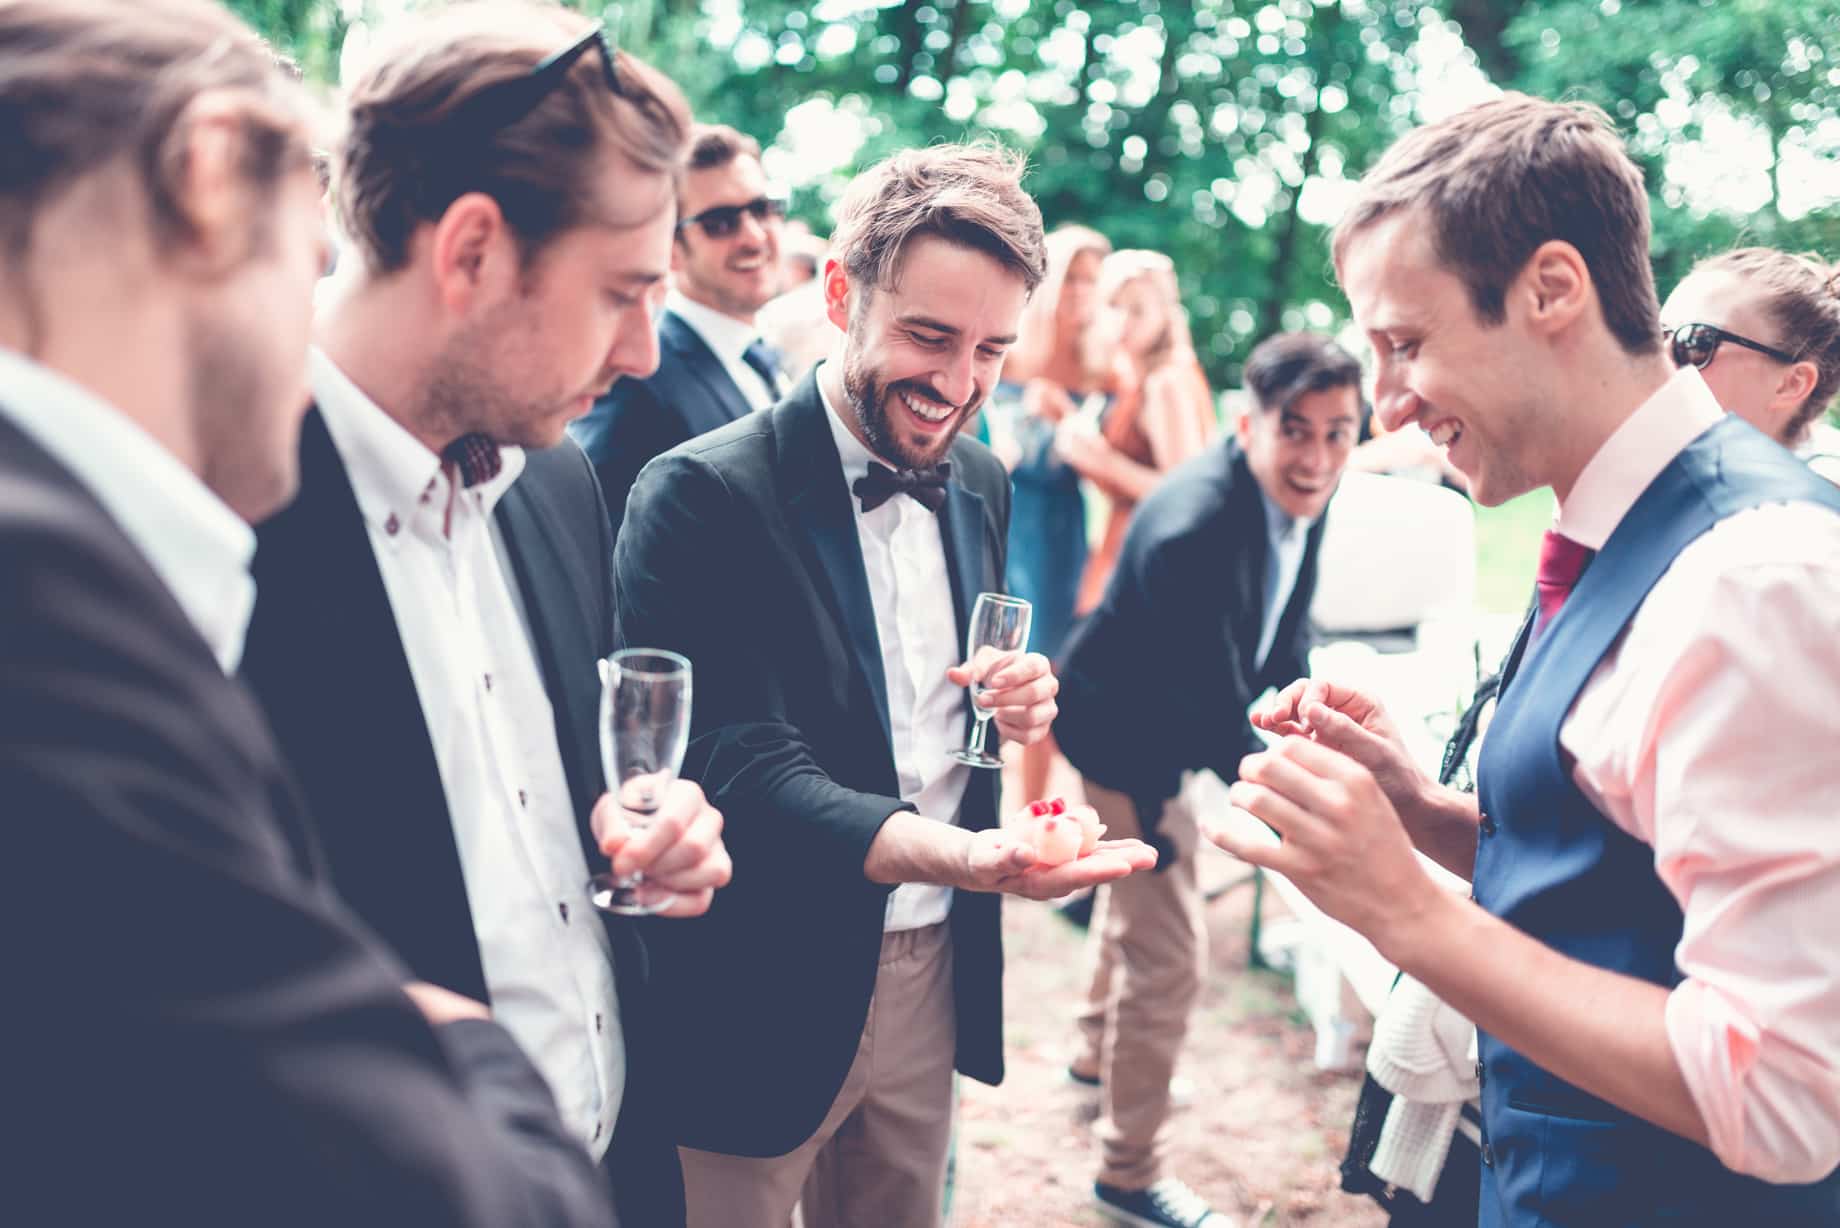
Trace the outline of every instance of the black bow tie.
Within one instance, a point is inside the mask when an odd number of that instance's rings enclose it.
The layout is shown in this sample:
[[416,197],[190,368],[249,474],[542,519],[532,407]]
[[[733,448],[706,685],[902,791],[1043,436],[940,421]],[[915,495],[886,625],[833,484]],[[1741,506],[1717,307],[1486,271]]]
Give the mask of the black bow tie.
[[879,464],[871,464],[865,477],[857,480],[851,488],[860,501],[864,512],[872,511],[897,494],[906,493],[936,514],[946,498],[945,486],[950,473],[950,465],[948,461],[925,469],[895,471]]
[[443,461],[454,466],[460,475],[462,487],[470,488],[495,477],[502,470],[502,455],[499,445],[482,433],[469,433],[454,440],[441,453]]

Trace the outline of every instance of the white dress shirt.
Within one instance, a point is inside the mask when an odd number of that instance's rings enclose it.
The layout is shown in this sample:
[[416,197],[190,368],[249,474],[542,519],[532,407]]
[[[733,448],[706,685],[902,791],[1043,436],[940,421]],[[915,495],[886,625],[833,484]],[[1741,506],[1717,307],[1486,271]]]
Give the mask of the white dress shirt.
[[576,816],[527,619],[492,512],[525,465],[521,449],[503,448],[503,470],[492,480],[454,492],[439,458],[370,400],[322,353],[315,350],[310,367],[315,398],[346,467],[398,625],[443,783],[494,1018],[512,1034],[548,1081],[563,1119],[597,1158],[609,1144],[626,1078],[609,939],[587,893],[589,871],[577,836]]
[[[939,517],[910,496],[899,494],[867,513],[854,494],[850,495],[874,612],[887,693],[893,753],[902,800],[913,803],[923,817],[955,823],[971,769],[950,757],[962,745],[966,728],[966,690],[945,678],[946,670],[961,663],[961,649]],[[950,910],[952,888],[935,884],[911,883],[898,885],[889,897],[884,920],[885,932],[913,929],[944,921]],[[818,385],[847,488],[867,474],[870,463],[882,463],[847,428],[820,381]]]
[[[1708,1130],[1713,1152],[1731,1169],[1775,1181],[1814,1181],[1840,1160],[1840,863],[1840,516],[1810,505],[1771,504],[1729,516],[1681,551],[1586,684],[1559,731],[1577,786],[1611,821],[1654,849],[1657,873],[1684,910],[1684,933],[1675,956],[1686,978],[1670,995],[1665,1018],[1674,1056]],[[1698,372],[1686,367],[1638,409],[1589,462],[1557,515],[1556,529],[1592,549],[1600,548],[1650,482],[1682,448],[1722,416]]]
[[1268,546],[1263,593],[1265,602],[1259,643],[1254,658],[1255,668],[1262,668],[1271,649],[1284,611],[1288,605],[1300,574],[1309,530],[1315,521],[1310,518],[1294,518],[1285,513],[1261,488],[1260,499],[1264,512]]
[[685,321],[709,346],[749,405],[756,410],[770,407],[781,399],[781,389],[769,386],[755,369],[745,361],[744,352],[761,337],[757,328],[693,300],[674,289],[667,293],[665,306]]
[[210,648],[226,674],[234,674],[241,656],[257,590],[248,569],[256,547],[252,529],[183,463],[137,423],[92,392],[50,368],[10,350],[0,349],[0,411],[76,477],[94,496],[143,555]]

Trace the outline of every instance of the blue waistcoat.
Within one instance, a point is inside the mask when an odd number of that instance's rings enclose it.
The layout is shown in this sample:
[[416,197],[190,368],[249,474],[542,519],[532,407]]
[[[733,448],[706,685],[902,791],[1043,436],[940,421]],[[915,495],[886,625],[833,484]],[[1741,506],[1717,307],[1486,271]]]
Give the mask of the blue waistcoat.
[[[1559,727],[1586,682],[1680,550],[1717,522],[1743,509],[1777,501],[1814,502],[1840,512],[1840,492],[1744,422],[1727,416],[1684,449],[1641,495],[1583,574],[1565,606],[1528,651],[1502,697],[1485,739],[1477,773],[1482,826],[1475,866],[1475,898],[1487,910],[1568,957],[1669,988],[1680,982],[1674,954],[1683,932],[1683,913],[1656,873],[1653,849],[1615,826],[1580,793],[1560,757]],[[1812,1186],[1773,1186],[1728,1171],[1709,1151],[1626,1113],[1549,1073],[1484,1032],[1479,1042],[1485,1140],[1481,1214],[1482,1226],[1606,1228],[1656,1224],[1753,1228],[1840,1224],[1840,1173]]]

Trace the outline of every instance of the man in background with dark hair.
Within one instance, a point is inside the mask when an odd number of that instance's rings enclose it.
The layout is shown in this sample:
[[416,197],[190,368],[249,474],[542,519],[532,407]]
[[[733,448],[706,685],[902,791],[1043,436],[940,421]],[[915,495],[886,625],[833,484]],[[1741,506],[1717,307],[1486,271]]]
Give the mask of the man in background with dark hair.
[[[1130,1225],[1213,1228],[1226,1222],[1165,1168],[1169,1085],[1205,965],[1205,931],[1196,866],[1197,820],[1180,798],[1186,772],[1211,769],[1230,782],[1242,756],[1263,746],[1246,713],[1257,695],[1307,672],[1307,624],[1325,510],[1359,434],[1360,365],[1338,345],[1312,333],[1287,333],[1263,341],[1249,357],[1244,375],[1250,402],[1240,414],[1236,433],[1170,474],[1138,508],[1104,597],[1064,650],[1057,738],[1111,836],[1141,836],[1159,847],[1158,870],[1101,887],[1091,930],[1095,967],[1070,1076],[1102,1087],[1097,1130],[1105,1152],[1094,1195],[1103,1210]],[[1170,659],[1189,663],[1179,674],[1164,667]]]
[[652,375],[623,377],[569,431],[595,464],[616,538],[631,485],[645,462],[679,444],[774,403],[787,389],[779,355],[762,341],[755,321],[758,310],[781,291],[784,274],[781,250],[786,202],[770,194],[757,141],[725,125],[697,125],[692,134],[689,161],[677,184],[678,219],[671,254],[672,287],[657,322],[659,364]]
[[341,892],[423,978],[487,1002],[546,1078],[569,1130],[610,1175],[618,1214],[629,1228],[680,1224],[683,1194],[667,1124],[665,1070],[649,1056],[648,962],[635,921],[596,914],[587,883],[607,862],[678,894],[669,916],[699,914],[728,875],[720,818],[693,783],[674,782],[651,829],[635,839],[603,791],[597,662],[613,650],[612,540],[593,473],[563,431],[618,374],[647,374],[657,359],[648,309],[667,273],[673,219],[672,182],[688,141],[689,113],[676,87],[643,62],[609,47],[597,26],[557,5],[501,2],[438,10],[386,27],[346,91],[352,113],[336,179],[348,251],[324,298],[309,372],[315,403],[301,432],[301,498],[260,529],[256,571],[263,588],[251,628],[246,671],[307,791]]
[[1,229],[8,258],[0,289],[0,796],[6,803],[7,852],[0,892],[0,959],[8,981],[5,1218],[13,1223],[245,1225],[407,1224],[475,1228],[603,1228],[612,1222],[606,1184],[558,1118],[542,1078],[479,1002],[417,980],[335,893],[315,829],[257,704],[235,678],[252,601],[250,526],[293,496],[313,285],[327,255],[302,96],[255,34],[210,0],[8,0],[0,6]]

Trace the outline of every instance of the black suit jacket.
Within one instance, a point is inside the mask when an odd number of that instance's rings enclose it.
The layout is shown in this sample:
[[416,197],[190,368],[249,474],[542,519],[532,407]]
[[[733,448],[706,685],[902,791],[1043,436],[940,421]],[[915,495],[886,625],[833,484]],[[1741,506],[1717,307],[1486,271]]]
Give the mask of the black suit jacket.
[[[779,405],[673,450],[647,466],[634,488],[616,564],[620,642],[682,651],[694,664],[693,740],[685,768],[723,812],[736,876],[704,918],[654,928],[661,951],[658,984],[671,1018],[681,1144],[755,1157],[783,1154],[805,1141],[822,1121],[856,1052],[876,974],[888,888],[866,880],[862,862],[884,819],[901,808],[876,623],[848,488],[812,375]],[[1008,515],[1008,477],[986,447],[962,437],[951,448],[952,478],[940,519],[960,637],[977,592],[1000,589]],[[1002,1079],[1001,954],[997,897],[960,891],[952,906],[958,1070],[992,1084]],[[973,831],[996,824],[996,774],[973,771],[958,818]]]
[[[402,954],[418,977],[490,1002],[446,798],[401,636],[345,467],[317,410],[302,425],[301,494],[292,506],[260,527],[255,567],[259,594],[243,668],[303,782],[340,892]],[[612,650],[611,541],[597,487],[580,450],[567,444],[527,454],[526,470],[500,500],[496,513],[530,620],[588,865],[603,865],[587,820],[603,786],[596,731],[600,690],[596,662]],[[608,1161],[621,1217],[632,1225],[682,1222],[681,1177],[656,1105],[656,1065],[646,1057],[652,1018],[646,1008],[646,955],[634,925],[621,919],[582,916],[580,924],[607,924],[614,949],[628,1081]]]
[[679,444],[746,416],[753,409],[722,363],[697,331],[679,315],[666,309],[657,322],[661,361],[655,374],[645,378],[623,377],[580,419],[569,426],[570,433],[592,461],[603,490],[613,533],[617,538],[630,489],[644,464]]
[[605,1181],[562,1128],[541,1078],[495,1024],[468,1021],[431,1030],[401,989],[411,975],[331,890],[313,832],[257,704],[228,677],[164,584],[103,507],[58,463],[0,416],[0,788],[8,841],[0,887],[0,957],[8,972],[6,1113],[16,1124],[7,1159],[7,1207],[20,1223],[330,1224],[605,1225],[609,1215]]
[[1253,661],[1264,616],[1263,582],[1270,546],[1259,487],[1236,441],[1224,440],[1174,471],[1137,507],[1102,602],[1072,636],[1062,656],[1056,737],[1065,756],[1087,777],[1130,796],[1149,830],[1163,801],[1177,793],[1183,770],[1210,768],[1232,782],[1242,756],[1263,747],[1245,715],[1250,702],[1268,686],[1282,687],[1307,673],[1308,623],[1325,516],[1308,532],[1302,568],[1262,668]]

